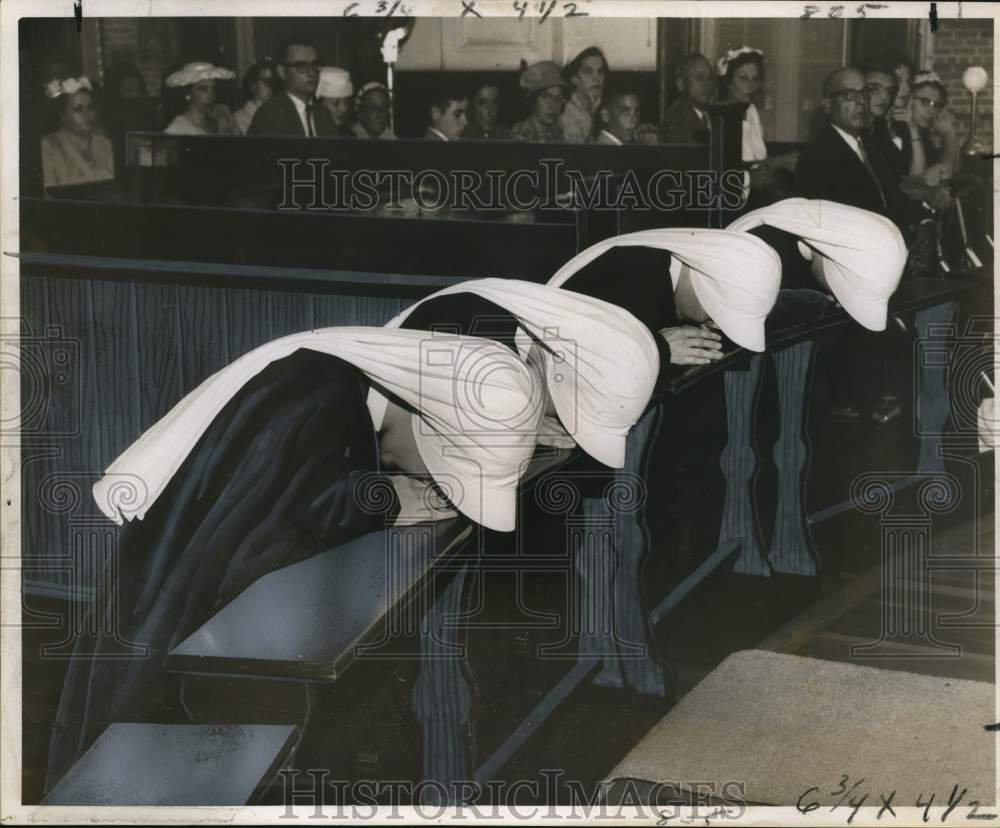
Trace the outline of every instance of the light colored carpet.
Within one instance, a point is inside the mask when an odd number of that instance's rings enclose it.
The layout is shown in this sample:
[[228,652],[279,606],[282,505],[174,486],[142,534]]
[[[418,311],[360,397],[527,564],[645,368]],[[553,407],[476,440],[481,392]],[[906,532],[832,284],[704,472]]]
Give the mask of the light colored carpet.
[[865,806],[881,806],[879,795],[896,791],[894,806],[912,806],[934,794],[934,805],[947,804],[954,785],[967,789],[962,806],[977,798],[982,805],[995,803],[995,733],[984,730],[984,725],[997,721],[993,684],[866,667],[751,649],[730,655],[662,719],[608,776],[610,780],[632,778],[688,787],[710,779],[717,793],[727,781],[744,783],[743,800],[752,804],[795,805],[804,792],[815,787],[802,801],[834,805],[857,780],[865,779],[850,796],[856,800],[869,793]]

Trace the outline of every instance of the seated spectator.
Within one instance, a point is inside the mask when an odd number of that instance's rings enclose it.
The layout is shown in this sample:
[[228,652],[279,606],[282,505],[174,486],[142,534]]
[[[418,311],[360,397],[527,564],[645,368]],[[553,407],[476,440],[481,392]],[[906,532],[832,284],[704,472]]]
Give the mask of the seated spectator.
[[566,143],[587,143],[593,139],[596,125],[595,118],[604,96],[604,87],[608,72],[608,63],[602,51],[597,46],[591,46],[579,53],[565,68],[563,76],[571,85],[573,91],[558,121]]
[[469,111],[468,123],[463,134],[463,139],[482,140],[502,140],[510,138],[510,128],[499,122],[500,104],[500,89],[496,84],[484,83],[476,89],[472,98],[472,105]]
[[154,101],[149,98],[144,78],[135,65],[127,63],[115,63],[104,74],[104,89],[101,119],[112,142],[116,174],[120,173],[126,164],[126,134],[132,131],[154,131],[159,129],[161,121]]
[[83,76],[76,78],[54,79],[46,85],[45,92],[53,121],[58,124],[58,129],[41,137],[41,158],[44,188],[66,186],[114,179],[114,165],[111,140],[95,130],[96,120],[92,86],[89,78]]
[[354,116],[353,100],[354,90],[349,74],[344,68],[332,67],[325,67],[321,70],[317,90],[317,95],[321,104],[326,108],[332,117],[335,128],[335,134],[339,137],[355,137],[352,127]]
[[939,77],[934,72],[922,72],[914,78],[909,106],[911,114],[908,124],[908,130],[912,152],[909,175],[922,177],[925,184],[933,187],[950,177],[960,167],[960,152],[954,116],[945,107],[948,101],[947,92]]
[[423,137],[428,140],[449,142],[459,140],[463,134],[468,122],[467,114],[468,100],[466,96],[460,93],[446,90],[441,92],[435,97],[430,106],[430,117],[431,121]]
[[204,62],[192,62],[166,77],[166,86],[172,89],[183,89],[187,107],[170,122],[164,131],[168,134],[184,135],[238,134],[238,129],[228,108],[217,100],[216,80],[227,80],[235,78],[235,73],[230,70]]
[[379,82],[369,82],[362,87],[356,98],[357,122],[353,125],[352,130],[357,137],[368,139],[395,140],[397,136],[389,125],[391,103],[387,87]]
[[562,143],[566,140],[559,121],[567,95],[572,88],[563,80],[556,64],[550,61],[541,61],[530,66],[523,70],[519,79],[519,84],[523,92],[525,104],[529,113],[527,118],[515,124],[511,131],[511,136],[514,140],[537,143]]
[[635,92],[623,89],[610,91],[606,96],[604,103],[598,112],[600,128],[595,143],[605,145],[619,145],[635,143],[640,120],[640,98]]
[[796,174],[796,188],[801,196],[831,200],[877,213],[891,219],[901,231],[909,249],[908,272],[912,275],[923,275],[934,271],[938,264],[936,225],[927,209],[906,195],[876,146],[864,133],[867,111],[864,74],[846,66],[831,73],[824,82],[822,106],[830,121],[825,129],[803,150]]
[[274,62],[269,58],[265,58],[253,64],[245,73],[242,83],[242,90],[245,101],[242,107],[232,114],[239,133],[247,134],[254,115],[259,107],[273,98],[276,69]]
[[908,173],[912,151],[908,129],[904,123],[891,119],[891,107],[896,95],[896,80],[891,71],[877,65],[865,73],[865,77],[869,123],[866,129],[866,134],[872,141],[888,163],[894,175],[898,178]]
[[761,85],[764,81],[764,53],[749,46],[742,46],[738,49],[730,49],[719,61],[719,73],[722,77],[722,103],[744,103],[748,105],[743,116],[743,161],[750,163],[764,160],[767,156],[767,147],[764,143],[764,128],[761,124],[756,102]]
[[713,75],[711,65],[707,58],[699,53],[693,53],[686,58],[678,69],[675,84],[679,96],[665,112],[661,129],[662,143],[705,143],[708,139],[709,121],[706,109],[712,97]]
[[285,41],[279,52],[280,60],[276,67],[277,75],[283,86],[283,91],[261,105],[255,113],[247,133],[251,135],[274,135],[312,137],[336,134],[330,113],[324,107],[316,106],[315,95],[321,66],[316,45],[308,37],[296,36]]

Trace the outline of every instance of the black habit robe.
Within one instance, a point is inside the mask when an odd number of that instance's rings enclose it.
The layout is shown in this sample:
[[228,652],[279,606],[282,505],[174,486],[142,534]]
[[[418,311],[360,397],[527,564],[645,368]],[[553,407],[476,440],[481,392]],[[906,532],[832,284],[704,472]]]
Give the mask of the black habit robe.
[[[213,421],[144,518],[125,524],[118,539],[119,575],[117,597],[109,611],[115,614],[117,636],[104,633],[78,639],[66,676],[50,743],[47,789],[57,782],[101,733],[113,722],[186,721],[178,712],[178,683],[164,673],[166,654],[259,577],[391,524],[400,510],[394,492],[382,514],[358,507],[356,487],[371,485],[371,473],[378,473],[378,441],[366,403],[369,382],[362,370],[334,356],[302,349],[269,365],[241,389]],[[122,641],[148,648],[146,656],[121,659]]]

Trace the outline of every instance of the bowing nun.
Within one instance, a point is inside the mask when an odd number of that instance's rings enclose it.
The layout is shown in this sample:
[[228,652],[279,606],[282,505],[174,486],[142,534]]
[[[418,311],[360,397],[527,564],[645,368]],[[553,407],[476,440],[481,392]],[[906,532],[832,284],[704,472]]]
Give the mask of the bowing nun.
[[890,220],[873,212],[831,201],[790,198],[747,213],[729,225],[727,230],[752,234],[771,246],[781,259],[781,290],[814,289],[818,286],[830,293],[851,317],[865,328],[876,332],[885,330],[888,302],[898,286],[906,263],[907,251],[902,235]]
[[661,368],[707,364],[723,357],[723,342],[720,333],[739,346],[755,351],[765,350],[764,322],[775,302],[780,282],[780,259],[770,247],[750,235],[721,230],[668,228],[641,231],[610,238],[587,248],[560,268],[547,285],[598,298],[627,310],[649,329],[659,350]]
[[451,286],[408,308],[387,324],[392,327],[456,326],[463,334],[492,337],[509,348],[542,375],[546,413],[538,433],[538,444],[565,448],[578,445],[598,462],[613,468],[623,468],[627,433],[647,408],[658,375],[659,359],[655,342],[646,327],[627,310],[597,299],[519,280],[486,277]]
[[[533,452],[542,410],[537,376],[499,344],[475,337],[438,337],[430,354],[425,333],[378,328],[338,327],[295,334],[262,345],[205,380],[113,462],[92,489],[99,508],[110,519],[124,525],[118,539],[118,601],[114,633],[79,639],[66,677],[51,740],[47,788],[57,782],[106,727],[115,721],[163,721],[175,715],[176,688],[163,675],[166,654],[260,576],[387,526],[453,517],[457,512],[493,530],[513,531],[519,473]],[[107,658],[124,640],[148,648],[144,658]],[[378,387],[386,402],[375,419],[367,406],[369,388]]]

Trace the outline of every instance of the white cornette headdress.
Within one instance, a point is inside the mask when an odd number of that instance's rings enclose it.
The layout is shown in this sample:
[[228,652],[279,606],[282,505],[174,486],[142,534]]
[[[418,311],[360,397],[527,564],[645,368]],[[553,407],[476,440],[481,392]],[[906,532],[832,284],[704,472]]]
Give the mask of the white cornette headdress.
[[[242,387],[270,364],[302,348],[328,354],[354,365],[381,387],[413,409],[412,432],[425,467],[458,510],[480,524],[502,532],[515,529],[516,493],[520,476],[533,453],[543,408],[539,403],[544,394],[539,377],[504,346],[483,338],[452,335],[430,337],[426,332],[368,327],[333,327],[286,336],[256,348],[202,382],[147,431],[108,467],[92,490],[99,509],[114,521],[142,519],[218,414]],[[138,479],[144,491],[134,490]]]
[[[520,280],[500,278],[475,279],[443,289],[423,301],[440,296],[467,293],[478,295],[507,310],[519,323],[516,345],[523,359],[528,359],[534,344],[544,369],[546,387],[558,416],[545,418],[539,442],[560,444],[558,438],[567,434],[586,452],[605,465],[621,469],[625,460],[625,445],[628,432],[645,411],[659,372],[659,359],[655,341],[645,326],[623,308],[588,296]],[[414,309],[415,304],[387,323],[387,327],[398,327]],[[374,403],[374,388],[369,397],[370,408]]]
[[869,330],[885,330],[888,302],[900,282],[907,256],[907,249],[898,228],[888,219],[873,212],[831,201],[790,198],[745,214],[729,225],[727,230],[743,233],[765,224],[798,236],[806,246],[824,256],[824,276],[836,299],[855,320]]
[[69,95],[74,94],[82,90],[92,91],[92,84],[88,77],[81,76],[77,78],[55,79],[51,81],[46,85],[45,90],[46,97],[50,99],[55,99],[64,95]]
[[720,76],[724,76],[731,61],[744,54],[755,54],[763,58],[764,53],[760,50],[747,46],[743,46],[738,49],[734,49],[728,50],[724,56],[720,58],[717,65]]

